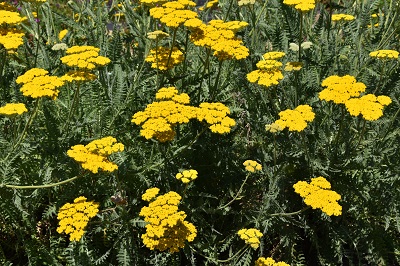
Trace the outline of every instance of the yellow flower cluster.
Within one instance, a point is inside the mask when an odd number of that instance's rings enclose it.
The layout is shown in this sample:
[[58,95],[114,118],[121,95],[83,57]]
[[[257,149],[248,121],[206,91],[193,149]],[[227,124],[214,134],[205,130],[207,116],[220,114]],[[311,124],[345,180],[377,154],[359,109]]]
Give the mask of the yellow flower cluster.
[[275,123],[271,123],[273,124],[267,124],[265,127],[265,129],[267,132],[276,133],[283,130],[285,128],[282,128],[279,124]]
[[26,17],[21,17],[19,13],[17,12],[16,8],[5,2],[0,3],[0,45],[4,46],[8,53],[14,53],[19,46],[23,44],[23,39],[24,33],[21,31],[15,28],[19,24],[27,19]]
[[[144,217],[144,220],[149,223],[146,226],[146,233],[141,237],[145,246],[152,250],[157,249],[161,251],[167,250],[172,253],[177,252],[185,246],[185,241],[192,242],[197,234],[197,230],[193,224],[185,221],[186,215],[184,211],[179,211],[178,206],[181,200],[181,196],[175,192],[171,191],[163,195],[158,196],[148,204],[149,205],[142,208],[139,215]],[[154,191],[150,193],[147,190],[145,194],[153,194]],[[146,196],[146,199],[151,198]]]
[[331,190],[331,185],[325,178],[321,177],[312,178],[310,184],[304,181],[300,181],[293,185],[295,192],[299,194],[303,198],[305,203],[310,206],[314,209],[320,209],[329,216],[334,215],[339,216],[342,212],[342,206],[339,205],[337,201],[341,199],[341,196],[336,192]]
[[23,113],[28,111],[24,103],[9,103],[2,107],[0,107],[0,115],[3,115],[11,117],[14,116],[23,114]]
[[374,51],[369,54],[372,58],[373,57],[380,59],[397,59],[399,55],[399,52],[394,50],[376,50],[378,51]]
[[356,82],[356,79],[352,76],[348,75],[341,77],[335,75],[324,79],[321,85],[326,88],[319,93],[319,97],[321,100],[332,101],[337,104],[341,103],[345,103],[346,101],[352,97],[359,97],[360,93],[365,91],[366,87],[364,83]]
[[261,164],[257,163],[256,161],[250,160],[246,160],[243,164],[244,167],[245,165],[245,170],[253,173],[257,171],[261,171],[262,169],[262,168]]
[[176,174],[176,178],[186,184],[196,179],[198,175],[198,172],[195,170],[191,169],[189,170],[185,170],[181,172]]
[[236,124],[234,120],[226,115],[231,114],[228,107],[221,103],[201,103],[197,111],[197,118],[200,122],[205,121],[210,125],[209,128],[213,133],[217,133],[222,134],[229,133],[232,127]]
[[285,66],[284,70],[289,72],[292,71],[297,71],[301,70],[301,69],[303,65],[303,63],[301,62],[287,62]]
[[255,262],[255,266],[290,266],[290,265],[284,262],[277,262],[273,259],[270,257],[267,258],[261,257]]
[[222,134],[230,132],[231,127],[235,126],[235,121],[227,116],[230,113],[229,108],[221,103],[203,103],[198,107],[188,106],[190,99],[186,93],[179,94],[177,89],[174,87],[169,87],[167,88],[162,88],[156,93],[156,99],[160,101],[149,104],[144,111],[141,111],[134,114],[131,121],[137,125],[141,125],[142,129],[139,133],[147,139],[155,138],[161,142],[171,141],[175,135],[175,129],[176,124],[188,123],[190,119],[197,119],[201,121],[205,120],[210,125],[209,127],[213,133],[218,133]]
[[99,66],[107,65],[111,61],[107,57],[99,56],[100,49],[92,46],[73,46],[66,50],[67,55],[59,59],[63,62],[61,63],[65,64],[71,67],[75,67],[86,70],[91,70]]
[[333,14],[331,19],[333,20],[331,21],[351,21],[355,19],[355,17],[351,15],[345,14]]
[[97,77],[96,75],[85,70],[72,70],[74,71],[70,71],[65,74],[60,78],[64,81],[71,82],[77,81],[78,82],[87,81],[91,81],[96,79]]
[[283,75],[280,69],[282,63],[276,60],[282,58],[286,54],[282,52],[268,52],[263,55],[264,59],[258,62],[257,65],[258,69],[251,72],[247,74],[247,80],[252,83],[256,83],[263,86],[268,87],[278,84],[281,79],[283,79]]
[[58,77],[54,76],[49,76],[47,71],[43,69],[37,68],[32,68],[16,79],[16,84],[23,84],[20,89],[24,96],[29,96],[33,98],[49,97],[55,100],[58,95],[59,91],[57,88],[64,85],[64,81]]
[[98,173],[99,168],[105,171],[112,172],[118,169],[118,166],[114,163],[109,161],[107,157],[113,153],[123,151],[125,146],[121,143],[117,143],[116,139],[109,136],[101,139],[95,140],[91,142],[85,146],[80,144],[71,147],[71,149],[67,151],[68,156],[72,158],[77,162],[81,163],[82,167],[94,173]]
[[238,0],[238,5],[241,6],[250,5],[254,5],[256,1],[254,0]]
[[155,198],[158,194],[160,190],[160,189],[155,187],[153,188],[147,189],[145,193],[142,196],[142,200],[146,201],[150,201]]
[[277,124],[283,129],[287,127],[289,131],[297,131],[299,132],[304,130],[307,126],[307,122],[310,122],[314,120],[315,116],[314,112],[312,112],[312,110],[311,106],[307,105],[299,105],[293,110],[288,109],[279,113],[280,119],[275,121],[276,125]]
[[147,62],[151,62],[152,63],[151,67],[153,68],[157,68],[161,70],[166,70],[171,69],[175,66],[181,63],[184,59],[183,53],[176,47],[173,47],[171,55],[170,54],[170,48],[166,47],[162,47],[160,46],[155,49],[151,49],[150,54],[146,57],[145,61]]
[[389,96],[376,96],[372,94],[368,94],[358,98],[352,98],[345,102],[345,105],[347,109],[352,116],[357,116],[361,114],[363,118],[369,121],[374,121],[383,116],[383,107],[388,105],[392,102]]
[[167,26],[173,28],[177,28],[188,20],[197,18],[199,16],[196,12],[186,9],[186,8],[190,6],[192,7],[197,6],[195,2],[188,0],[178,0],[164,3],[161,7],[155,7],[150,9],[150,14],[153,18],[158,19]]
[[209,48],[213,50],[213,55],[217,57],[219,60],[234,59],[240,60],[246,58],[249,54],[248,48],[244,46],[242,40],[236,37],[235,33],[248,25],[248,23],[243,21],[233,21],[225,22],[221,20],[211,20],[208,25],[201,22],[201,20],[195,19],[189,21],[184,25],[192,31],[190,38],[195,45]]
[[166,37],[169,37],[169,34],[165,32],[158,30],[155,31],[147,33],[147,37],[150,39],[154,40],[158,40],[162,39]]
[[207,9],[217,7],[219,2],[218,0],[209,0],[206,5],[205,8]]
[[80,196],[74,200],[74,203],[67,203],[60,208],[58,214],[57,218],[59,221],[59,225],[56,231],[61,234],[63,232],[70,235],[70,241],[79,241],[83,235],[85,231],[84,230],[88,223],[89,219],[95,217],[99,210],[98,211],[99,204],[92,201],[86,201],[86,197]]
[[303,12],[307,12],[315,8],[315,1],[313,0],[284,0],[283,2],[284,4],[292,6],[299,11]]
[[259,247],[260,241],[259,239],[264,235],[257,229],[252,228],[250,229],[242,229],[237,232],[237,233],[241,239],[245,240],[245,243],[250,245],[253,249],[257,249]]
[[61,30],[58,35],[58,37],[59,41],[63,41],[61,40],[68,34],[68,30],[66,29],[62,30]]

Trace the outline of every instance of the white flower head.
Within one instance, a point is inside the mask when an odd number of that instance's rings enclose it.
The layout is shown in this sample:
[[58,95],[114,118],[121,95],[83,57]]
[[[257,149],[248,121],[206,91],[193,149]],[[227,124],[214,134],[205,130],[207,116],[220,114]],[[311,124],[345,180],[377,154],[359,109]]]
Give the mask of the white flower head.
[[303,42],[301,45],[302,48],[304,49],[308,49],[314,44],[312,42],[306,41],[308,42]]
[[299,46],[298,45],[294,43],[290,43],[289,45],[289,49],[295,52],[299,51]]
[[68,46],[64,43],[59,43],[55,44],[52,48],[52,50],[56,51],[61,50],[67,50],[68,48]]

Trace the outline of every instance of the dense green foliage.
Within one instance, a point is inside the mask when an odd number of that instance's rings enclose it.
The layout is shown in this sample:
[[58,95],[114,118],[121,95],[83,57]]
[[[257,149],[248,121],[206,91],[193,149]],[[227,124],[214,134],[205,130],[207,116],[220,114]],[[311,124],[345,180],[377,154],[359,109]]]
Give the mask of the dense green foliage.
[[[263,0],[249,6],[238,6],[237,0],[220,0],[217,8],[198,11],[204,22],[214,19],[247,21],[249,25],[237,34],[251,53],[246,59],[218,61],[209,50],[190,43],[188,29],[179,27],[173,40],[174,31],[149,16],[149,8],[134,1],[71,1],[60,3],[49,1],[37,6],[31,3],[19,3],[23,15],[29,18],[21,26],[25,32],[24,43],[13,55],[0,46],[0,107],[12,102],[24,102],[29,111],[15,118],[0,116],[0,265],[252,265],[261,255],[293,265],[396,265],[400,263],[400,177],[399,156],[400,65],[398,60],[380,60],[369,56],[370,52],[382,49],[400,50],[400,4],[395,0],[345,0],[337,10],[318,2],[313,10],[303,15],[280,0]],[[178,127],[174,141],[163,143],[140,136],[140,127],[131,122],[132,116],[154,101],[158,88],[172,86],[190,96],[192,107],[204,102],[220,102],[229,107],[237,124],[229,134],[214,134],[202,123],[194,120]],[[55,76],[63,76],[69,69],[59,60],[66,52],[52,50],[62,29],[69,29],[63,42],[69,45],[90,45],[100,48],[100,54],[109,58],[111,63],[95,71],[99,79],[81,84],[76,96],[77,85],[72,83],[63,86],[57,99],[34,99],[22,96],[16,78],[35,66],[45,69]],[[141,208],[147,205],[140,197],[150,187],[159,187],[162,194],[172,190],[184,197],[179,207],[197,228],[197,237],[177,253],[153,251],[143,245],[141,235],[145,233],[145,222],[139,215]],[[330,75],[351,75],[367,86],[366,93],[389,96],[392,101],[377,121],[365,121],[361,116],[351,117],[344,106],[320,100],[321,82]],[[126,147],[124,151],[112,155],[110,159],[118,165],[118,171],[93,173],[85,170],[66,153],[73,146],[107,136],[113,136]],[[281,62],[299,61],[299,53],[289,49],[289,43],[300,44],[305,41],[313,42],[311,48],[299,51],[303,68],[297,72],[283,71],[284,77],[278,85],[266,88],[249,82],[246,78],[267,51],[282,51],[286,53]],[[99,202],[100,212],[89,223],[84,236],[79,242],[70,242],[67,235],[56,233],[58,208],[80,196]],[[332,189],[341,195],[342,216],[329,216],[317,209],[307,208],[300,196],[293,191],[294,183],[323,175],[332,185]],[[161,41],[167,47],[176,46],[185,54],[184,62],[167,71],[156,71],[145,59],[156,42],[147,38],[147,33],[158,29],[168,32],[172,36]],[[282,131],[274,134],[266,131],[264,126],[279,119],[279,112],[302,104],[311,105],[316,116],[303,132]],[[241,228],[258,228],[263,234],[260,247],[253,251],[236,234]],[[198,170],[198,178],[187,186],[174,177],[182,169]],[[247,159],[258,161],[264,169],[248,176],[242,164]],[[353,21],[333,23],[330,19],[331,12],[351,14],[357,18]],[[71,182],[43,188],[39,186],[65,181],[78,176]],[[385,14],[376,18],[370,16],[374,13]],[[36,11],[39,23],[32,15]]]

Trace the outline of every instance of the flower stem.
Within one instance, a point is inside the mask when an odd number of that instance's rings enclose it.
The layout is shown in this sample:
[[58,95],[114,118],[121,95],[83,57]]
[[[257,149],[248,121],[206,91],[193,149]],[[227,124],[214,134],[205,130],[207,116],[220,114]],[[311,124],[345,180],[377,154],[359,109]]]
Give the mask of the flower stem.
[[278,213],[270,214],[267,216],[290,216],[299,214],[311,208],[310,206],[306,206],[306,207],[298,211],[289,213]]
[[45,185],[34,185],[28,186],[10,185],[4,184],[0,185],[0,187],[4,187],[16,189],[33,189],[48,188],[57,186],[71,182],[80,177],[79,175],[74,177],[73,177],[66,180],[55,183],[53,183]]
[[14,145],[12,150],[15,150],[20,143],[25,139],[27,132],[29,128],[37,114],[40,105],[41,99],[40,97],[38,100],[37,98],[35,105],[34,110],[28,120],[24,127],[23,131],[20,136],[16,143]]
[[250,175],[250,172],[246,177],[242,184],[237,193],[231,201],[230,201],[226,204],[218,208],[218,209],[222,209],[228,206],[236,200],[242,191],[242,190]]

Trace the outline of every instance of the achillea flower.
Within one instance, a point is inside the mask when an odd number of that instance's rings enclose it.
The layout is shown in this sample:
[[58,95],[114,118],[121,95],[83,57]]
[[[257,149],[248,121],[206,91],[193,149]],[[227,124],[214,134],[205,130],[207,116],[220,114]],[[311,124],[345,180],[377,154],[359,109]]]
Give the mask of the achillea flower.
[[264,60],[275,60],[283,58],[285,55],[285,53],[284,52],[274,51],[272,52],[268,52],[263,55]]
[[91,142],[85,146],[80,144],[71,147],[71,149],[67,151],[68,156],[72,158],[76,161],[80,163],[83,168],[88,170],[94,173],[98,173],[99,168],[104,171],[112,172],[118,169],[118,166],[114,163],[109,161],[107,157],[113,153],[125,150],[124,149],[124,145],[121,143],[117,143],[116,139],[112,137],[105,137],[101,139],[95,140]]
[[342,206],[339,205],[337,201],[341,199],[341,196],[336,192],[331,190],[331,185],[325,178],[321,177],[313,178],[310,184],[304,181],[300,181],[293,185],[295,192],[299,194],[303,198],[305,203],[310,206],[314,209],[320,209],[329,216],[334,215],[339,216],[342,212]]
[[54,45],[53,45],[51,49],[54,51],[65,50],[69,49],[68,48],[68,46],[64,43],[58,43]]
[[21,17],[19,13],[17,12],[5,10],[0,10],[0,26],[7,25],[5,24],[10,25],[12,26],[17,25],[26,20],[28,19],[25,17]]
[[24,103],[7,103],[5,106],[1,107],[0,108],[0,115],[4,115],[10,117],[23,114],[23,113],[28,111]]
[[365,91],[366,87],[364,83],[360,82],[356,82],[356,79],[352,76],[348,75],[341,77],[335,75],[329,77],[324,80],[321,85],[326,88],[319,93],[319,97],[321,100],[332,101],[337,104],[344,103],[352,97],[359,97],[360,93]]
[[58,35],[59,42],[60,41],[62,41],[64,37],[68,34],[68,30],[66,29],[62,30],[61,30]]
[[[246,58],[249,54],[248,48],[244,46],[242,40],[236,37],[235,33],[248,25],[248,22],[236,21],[225,22],[221,20],[211,20],[208,25],[204,24],[198,24],[196,20],[193,26],[186,23],[185,24],[192,32],[190,38],[195,45],[209,48],[213,50],[213,55],[217,57],[219,60],[236,59],[238,60]],[[193,20],[189,21],[192,25]]]
[[176,179],[180,180],[184,183],[186,184],[196,179],[198,175],[198,172],[195,170],[192,169],[188,170],[184,170],[179,173],[176,174]]
[[284,0],[283,2],[284,4],[292,6],[299,11],[303,12],[307,12],[315,8],[315,1],[313,0]]
[[21,31],[12,28],[8,29],[1,29],[0,27],[0,45],[4,46],[8,53],[13,53],[17,48],[23,44],[23,37],[25,34]]
[[275,123],[271,123],[273,124],[267,124],[265,127],[265,129],[267,132],[276,133],[283,130],[285,128],[282,128],[279,124]]
[[257,163],[256,161],[250,160],[246,160],[243,164],[244,167],[245,165],[245,170],[249,172],[252,172],[253,173],[257,171],[261,171],[262,169],[262,168],[261,164]]
[[345,14],[333,14],[331,19],[336,22],[339,21],[351,21],[355,19],[355,17],[351,15]]
[[220,0],[209,0],[205,6],[206,9],[213,8],[218,6],[218,1]]
[[279,113],[280,119],[274,122],[277,124],[283,129],[287,127],[289,131],[299,131],[297,132],[303,131],[306,127],[308,122],[314,121],[315,115],[312,111],[312,108],[308,105],[299,105],[293,110],[288,109]]
[[149,54],[144,61],[152,63],[151,67],[153,68],[157,68],[161,70],[166,70],[171,69],[182,62],[184,59],[183,53],[176,47],[172,48],[172,52],[170,57],[170,48],[166,47],[158,47],[155,49],[151,49]]
[[139,215],[144,217],[144,220],[149,223],[146,226],[146,233],[141,236],[142,239],[145,246],[152,250],[157,249],[161,251],[167,250],[171,253],[177,252],[185,246],[185,241],[192,242],[197,234],[196,227],[191,223],[185,221],[186,215],[184,211],[179,211],[178,206],[181,200],[181,196],[175,192],[171,191],[163,195],[158,196],[149,203],[149,205],[142,208]]
[[303,63],[301,62],[287,62],[285,66],[284,70],[289,72],[292,71],[297,71],[301,70],[301,69],[303,65]]
[[275,85],[278,85],[280,80],[283,79],[283,75],[281,71],[277,69],[275,69],[270,71],[266,70],[255,70],[247,74],[247,80],[252,83],[256,83],[263,86],[268,87]]
[[378,51],[374,51],[369,54],[372,58],[373,57],[380,59],[397,59],[399,55],[399,52],[394,50],[376,50]]
[[151,32],[147,33],[147,37],[152,40],[160,40],[164,38],[169,37],[169,34],[159,30],[158,30]]
[[267,258],[261,257],[255,262],[255,266],[290,266],[290,265],[284,262],[277,262],[273,259],[270,257]]
[[207,122],[210,126],[209,127],[213,133],[217,133],[222,134],[229,133],[232,127],[236,124],[234,120],[226,115],[231,114],[228,107],[221,103],[201,103],[197,111],[197,118],[200,122],[203,121]]
[[142,199],[145,201],[150,201],[155,198],[158,194],[160,189],[155,187],[153,188],[147,189],[145,193],[142,195]]
[[74,70],[66,73],[65,75],[61,77],[62,80],[68,82],[78,82],[91,81],[97,79],[97,76],[94,74],[86,70]]
[[258,248],[260,244],[260,240],[259,239],[264,235],[257,229],[252,228],[248,229],[242,229],[237,232],[237,233],[241,239],[245,240],[245,243],[250,245],[253,249],[257,249]]
[[182,25],[188,20],[197,18],[198,16],[197,12],[186,9],[186,7],[192,6],[192,7],[197,5],[192,1],[187,0],[183,1],[179,0],[177,1],[173,1],[164,3],[161,7],[155,7],[150,9],[150,14],[153,18],[158,19],[167,26],[172,28],[176,28]]
[[238,0],[238,5],[241,6],[250,5],[254,5],[256,1],[254,0]]
[[67,55],[59,59],[63,62],[61,63],[71,67],[78,67],[76,68],[91,70],[97,67],[106,65],[111,62],[107,57],[99,56],[100,49],[92,46],[74,46],[67,49]]
[[67,203],[60,208],[57,217],[59,221],[59,225],[56,231],[61,234],[63,232],[70,235],[70,241],[79,241],[83,235],[85,231],[84,230],[88,223],[91,218],[95,217],[99,210],[98,211],[99,204],[92,201],[86,201],[86,197],[81,196],[75,199],[73,204]]
[[311,42],[307,41],[302,43],[301,42],[301,47],[305,50],[309,49],[314,44]]
[[260,70],[273,70],[282,67],[283,64],[280,62],[276,60],[271,60],[267,59],[269,60],[263,60],[259,61],[256,65]]
[[190,99],[186,93],[179,94],[175,87],[171,87],[167,88],[161,88],[157,93],[155,98],[161,101],[150,103],[144,111],[140,111],[134,114],[131,121],[136,124],[142,127],[140,134],[147,139],[154,138],[162,142],[171,141],[175,135],[174,127],[178,124],[188,123],[192,118],[201,121],[205,120],[209,125],[209,127],[213,133],[218,133],[223,134],[229,132],[231,127],[235,126],[235,121],[227,116],[230,112],[228,107],[220,103],[203,103],[198,107],[188,106]]
[[33,98],[48,97],[52,98],[54,100],[57,98],[59,91],[57,88],[64,85],[64,81],[58,77],[54,76],[49,76],[47,71],[43,69],[37,68],[32,68],[16,79],[16,84],[24,84],[20,89],[24,96],[28,96]]
[[372,121],[376,120],[382,116],[383,116],[383,107],[388,105],[392,102],[389,96],[376,96],[372,94],[368,94],[358,98],[352,98],[346,101],[345,105],[347,109],[352,116],[357,116],[361,114],[365,120]]

